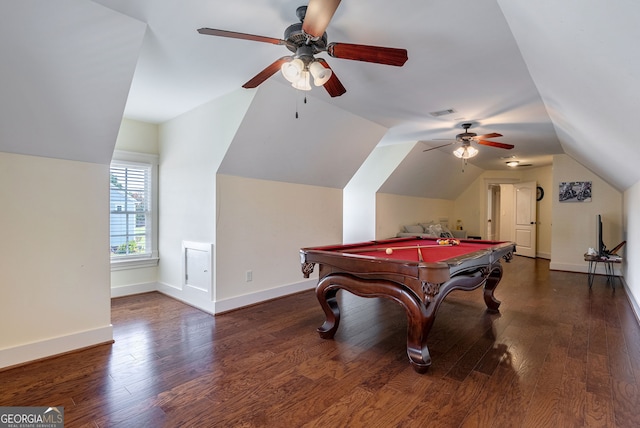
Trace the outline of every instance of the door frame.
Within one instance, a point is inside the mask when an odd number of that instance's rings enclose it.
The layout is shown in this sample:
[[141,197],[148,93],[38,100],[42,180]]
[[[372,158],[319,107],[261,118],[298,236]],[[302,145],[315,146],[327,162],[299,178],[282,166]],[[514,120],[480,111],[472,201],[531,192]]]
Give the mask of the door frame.
[[[502,184],[515,184],[520,182],[523,180],[516,178],[484,178],[483,194],[484,196],[482,199],[483,203],[481,217],[482,226],[481,228],[485,234],[487,230],[490,218],[491,210],[489,207],[493,204],[492,187]],[[497,207],[501,209],[499,202]],[[499,234],[499,231],[495,232]]]

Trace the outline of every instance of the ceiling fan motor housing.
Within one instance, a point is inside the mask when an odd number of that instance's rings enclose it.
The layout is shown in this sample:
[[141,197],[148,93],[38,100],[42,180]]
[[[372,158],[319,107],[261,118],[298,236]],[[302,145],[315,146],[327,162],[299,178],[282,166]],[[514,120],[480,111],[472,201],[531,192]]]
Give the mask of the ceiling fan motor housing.
[[456,135],[456,140],[460,142],[466,142],[468,143],[470,139],[477,136],[477,134],[472,132],[468,132],[468,129],[473,125],[470,123],[463,123],[462,126],[466,132]]
[[311,40],[309,35],[306,34],[302,29],[302,23],[296,23],[289,26],[284,33],[284,39],[288,42],[286,46],[290,50],[295,53],[299,47],[307,45],[311,47],[314,54],[327,50],[327,33],[325,32],[322,37],[316,40]]
[[469,142],[470,139],[477,136],[477,134],[475,133],[470,132],[466,132],[464,133],[459,134],[456,136],[456,140],[460,142]]

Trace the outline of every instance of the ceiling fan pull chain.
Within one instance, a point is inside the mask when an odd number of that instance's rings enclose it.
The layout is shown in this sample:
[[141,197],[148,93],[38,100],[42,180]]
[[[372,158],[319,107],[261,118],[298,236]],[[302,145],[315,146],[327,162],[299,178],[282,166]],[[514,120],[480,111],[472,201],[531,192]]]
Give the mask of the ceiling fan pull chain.
[[[299,94],[303,92],[300,92],[302,91],[296,90],[296,105],[295,118],[297,119],[299,118],[298,107],[298,102]],[[304,94],[303,103],[306,104],[307,104],[307,100],[306,93]]]

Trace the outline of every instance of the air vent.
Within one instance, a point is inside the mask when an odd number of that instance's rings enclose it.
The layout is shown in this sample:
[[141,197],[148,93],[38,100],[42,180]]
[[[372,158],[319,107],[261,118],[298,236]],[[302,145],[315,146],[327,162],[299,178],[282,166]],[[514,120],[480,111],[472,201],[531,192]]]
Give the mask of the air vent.
[[452,109],[444,109],[446,110],[442,110],[428,113],[432,116],[435,117],[437,117],[444,116],[450,114],[452,114],[456,112],[456,110]]

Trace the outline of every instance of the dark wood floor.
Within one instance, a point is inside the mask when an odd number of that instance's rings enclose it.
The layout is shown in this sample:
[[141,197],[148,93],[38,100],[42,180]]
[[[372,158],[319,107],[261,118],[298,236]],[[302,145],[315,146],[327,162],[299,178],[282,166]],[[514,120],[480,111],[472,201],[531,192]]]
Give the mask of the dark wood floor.
[[183,427],[254,427],[346,426],[387,427],[531,427],[640,427],[640,329],[621,286],[614,290],[599,276],[589,292],[585,274],[548,271],[548,261],[518,257],[505,267],[505,275],[495,294],[502,301],[501,314],[487,314],[480,291],[452,293],[442,305],[428,342],[434,363],[426,374],[419,375],[410,367],[405,348],[406,319],[401,307],[389,300],[360,298],[346,293],[342,296],[343,318],[335,340],[321,340],[315,330],[323,321],[323,314],[311,291],[214,317],[157,293],[114,299],[113,306],[114,343],[0,372],[0,406],[64,406],[66,427]]

